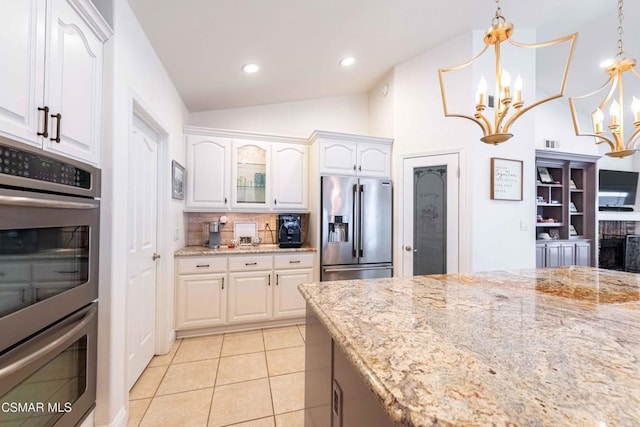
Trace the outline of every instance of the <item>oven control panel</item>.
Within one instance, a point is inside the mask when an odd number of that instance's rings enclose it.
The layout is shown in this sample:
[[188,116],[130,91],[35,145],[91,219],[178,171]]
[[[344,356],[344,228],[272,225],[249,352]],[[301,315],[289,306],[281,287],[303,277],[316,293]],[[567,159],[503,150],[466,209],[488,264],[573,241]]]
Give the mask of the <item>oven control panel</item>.
[[17,176],[75,187],[89,189],[91,188],[91,175],[89,172],[66,163],[41,155],[7,146],[0,145],[0,173],[7,175]]

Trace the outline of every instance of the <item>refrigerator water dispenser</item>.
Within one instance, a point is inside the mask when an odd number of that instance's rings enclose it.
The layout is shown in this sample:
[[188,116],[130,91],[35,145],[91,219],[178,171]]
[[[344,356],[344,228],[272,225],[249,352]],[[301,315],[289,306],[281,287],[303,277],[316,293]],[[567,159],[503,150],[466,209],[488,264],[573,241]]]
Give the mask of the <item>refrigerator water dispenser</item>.
[[347,216],[331,216],[328,226],[329,230],[328,237],[328,243],[344,243],[348,242],[348,238],[349,234],[348,230],[349,226]]

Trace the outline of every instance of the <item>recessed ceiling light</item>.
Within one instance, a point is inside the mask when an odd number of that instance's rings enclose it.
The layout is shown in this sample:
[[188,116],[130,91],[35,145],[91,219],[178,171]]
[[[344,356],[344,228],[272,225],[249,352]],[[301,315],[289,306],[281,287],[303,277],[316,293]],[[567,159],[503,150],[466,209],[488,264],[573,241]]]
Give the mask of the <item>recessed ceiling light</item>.
[[607,59],[603,61],[599,64],[601,68],[606,68],[608,67],[614,63],[614,60],[612,59]]
[[242,71],[249,74],[256,73],[260,68],[257,64],[251,63],[250,63],[242,66]]
[[350,66],[354,64],[356,60],[356,58],[352,56],[347,56],[340,60],[339,64],[345,67]]

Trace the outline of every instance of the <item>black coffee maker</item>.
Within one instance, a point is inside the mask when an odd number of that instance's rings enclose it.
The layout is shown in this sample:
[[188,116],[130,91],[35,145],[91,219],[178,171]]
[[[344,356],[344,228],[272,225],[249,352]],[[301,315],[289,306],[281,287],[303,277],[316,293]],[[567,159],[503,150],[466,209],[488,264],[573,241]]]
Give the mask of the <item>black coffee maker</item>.
[[298,248],[302,246],[301,219],[300,215],[294,214],[280,214],[278,217],[278,240],[280,248]]

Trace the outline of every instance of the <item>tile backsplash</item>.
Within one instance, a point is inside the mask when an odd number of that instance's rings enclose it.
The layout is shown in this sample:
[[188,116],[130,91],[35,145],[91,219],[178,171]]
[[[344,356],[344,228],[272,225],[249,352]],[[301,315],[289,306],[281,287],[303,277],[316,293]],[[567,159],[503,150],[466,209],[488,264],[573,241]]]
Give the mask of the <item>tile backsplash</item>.
[[[202,245],[208,242],[209,234],[205,228],[204,223],[212,221],[219,221],[220,216],[227,216],[228,220],[227,224],[220,227],[221,245],[227,245],[234,236],[234,223],[237,221],[253,221],[257,223],[257,233],[261,242],[266,244],[277,243],[277,238],[278,226],[277,221],[278,213],[244,213],[222,212],[208,212],[206,213],[187,213],[187,245],[192,246]],[[302,231],[302,241],[307,243],[307,236],[309,220],[309,214],[301,213]]]

